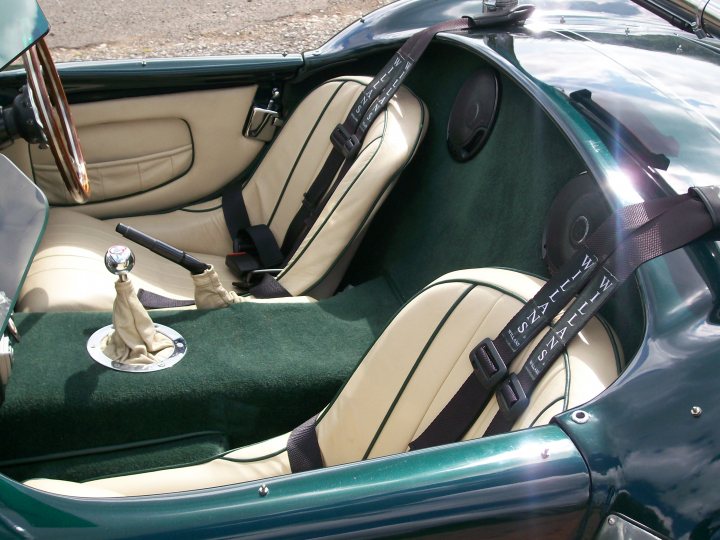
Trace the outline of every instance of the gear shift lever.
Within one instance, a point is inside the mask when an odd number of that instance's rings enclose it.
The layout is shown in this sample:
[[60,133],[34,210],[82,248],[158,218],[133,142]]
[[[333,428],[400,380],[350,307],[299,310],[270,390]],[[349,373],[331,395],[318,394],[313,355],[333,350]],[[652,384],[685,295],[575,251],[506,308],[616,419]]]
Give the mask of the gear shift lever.
[[117,295],[113,305],[113,324],[102,328],[93,334],[88,342],[88,350],[93,359],[106,366],[120,371],[143,372],[155,371],[173,366],[184,356],[186,349],[185,340],[176,332],[166,326],[155,324],[139,301],[133,284],[129,277],[129,273],[135,265],[135,256],[127,246],[116,245],[109,248],[104,259],[105,265],[109,272],[119,277],[115,285]]
[[120,281],[128,281],[128,274],[133,268],[135,264],[135,257],[133,253],[128,247],[120,245],[110,246],[104,257],[105,265],[109,272],[118,276]]

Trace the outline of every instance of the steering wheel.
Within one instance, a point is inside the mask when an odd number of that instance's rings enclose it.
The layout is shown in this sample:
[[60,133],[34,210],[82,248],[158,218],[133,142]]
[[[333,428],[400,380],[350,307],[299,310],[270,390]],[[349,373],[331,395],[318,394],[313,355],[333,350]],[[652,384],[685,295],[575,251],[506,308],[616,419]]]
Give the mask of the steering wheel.
[[67,189],[74,201],[78,203],[85,203],[91,195],[85,160],[82,153],[77,133],[72,118],[66,95],[45,40],[41,38],[37,43],[22,55],[31,94],[39,120],[60,173]]

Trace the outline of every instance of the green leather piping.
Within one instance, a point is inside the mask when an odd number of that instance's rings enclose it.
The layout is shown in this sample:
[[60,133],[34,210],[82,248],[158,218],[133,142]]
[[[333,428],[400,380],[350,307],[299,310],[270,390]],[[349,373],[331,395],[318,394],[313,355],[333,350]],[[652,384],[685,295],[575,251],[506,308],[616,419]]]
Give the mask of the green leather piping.
[[563,411],[567,410],[569,405],[569,394],[571,382],[571,368],[568,355],[565,351],[564,355],[564,362],[566,377],[566,382],[563,397],[564,395],[563,406]]
[[204,431],[190,434],[147,440],[134,443],[130,443],[111,445],[80,450],[40,455],[26,458],[7,460],[0,463],[0,467],[7,467],[68,459],[91,455],[105,454],[119,451],[130,450],[155,446],[167,443],[186,440],[214,435],[224,436],[223,432],[215,431]]
[[541,416],[554,405],[560,401],[562,401],[567,398],[565,397],[567,396],[560,396],[551,402],[543,408],[533,420],[528,427],[530,428],[534,426]]
[[[385,129],[381,135],[369,142],[357,157],[359,158],[373,143],[379,140],[380,142],[370,158],[363,168],[357,173],[351,184],[335,204],[335,205],[322,222],[304,247],[293,259],[290,263],[277,278],[278,280],[283,278],[289,272],[308,250],[329,220],[332,216],[334,212],[370,165],[372,161],[379,151],[385,136]],[[385,119],[387,116],[387,111],[385,111]],[[385,120],[385,128],[387,123],[387,120]]]
[[219,205],[212,207],[204,209],[181,208],[177,210],[190,213],[202,213],[211,212],[222,208],[222,203],[219,204]]
[[316,120],[312,128],[306,137],[302,147],[296,157],[293,165],[287,177],[284,185],[278,197],[273,210],[267,223],[267,227],[271,225],[288,186],[300,160],[302,157],[310,140],[314,134],[319,124],[324,117],[325,114],[339,92],[345,85],[349,81],[341,81],[341,82],[331,95],[329,100],[325,104],[320,114]]
[[[220,459],[226,461],[241,463],[251,463],[275,457],[286,451],[286,446],[274,452],[253,458],[242,459],[236,458],[230,458],[226,457],[228,454],[233,453],[244,448],[242,447],[229,450],[225,452],[210,457],[180,465],[173,465],[150,468],[134,471],[129,475],[132,475],[155,472],[159,471],[177,469],[201,465]],[[119,475],[104,475],[87,480],[81,483],[97,480],[115,478]]]
[[449,318],[460,304],[476,286],[472,285],[465,289],[448,310],[438,324],[423,348],[412,367],[406,376],[393,401],[385,415],[367,449],[362,459],[367,459],[384,428],[406,388],[429,349]]
[[[423,130],[425,122],[426,106],[421,106],[421,123],[415,143],[409,157],[395,175],[392,176],[384,188],[379,194],[368,212],[360,223],[353,236],[323,275],[314,282],[311,286],[306,288],[299,296],[307,294],[321,283],[331,273],[353,243],[355,241],[372,214],[380,200],[397,179],[413,158],[422,139]],[[419,99],[412,91],[408,89],[412,95]],[[282,275],[288,270],[286,268]]]

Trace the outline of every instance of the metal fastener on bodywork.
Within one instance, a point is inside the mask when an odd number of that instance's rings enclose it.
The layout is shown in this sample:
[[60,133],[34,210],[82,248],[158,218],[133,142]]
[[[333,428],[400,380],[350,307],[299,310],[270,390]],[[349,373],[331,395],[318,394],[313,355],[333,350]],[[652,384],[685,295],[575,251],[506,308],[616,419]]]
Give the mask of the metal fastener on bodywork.
[[258,493],[260,497],[264,497],[268,495],[269,493],[269,488],[265,485],[267,484],[263,484],[259,487],[258,492]]
[[546,459],[550,456],[550,452],[548,448],[545,448],[541,453],[541,457],[542,459]]
[[560,19],[560,24],[565,24],[566,21],[565,20],[564,16],[561,16]]
[[699,406],[693,406],[690,411],[692,416],[697,418],[701,416],[703,411],[702,412],[702,408]]
[[589,419],[589,414],[582,410],[578,410],[572,413],[571,418],[574,422],[578,424],[582,424],[586,423]]
[[612,516],[608,518],[607,523],[612,526],[615,525],[616,521],[615,517],[612,517]]

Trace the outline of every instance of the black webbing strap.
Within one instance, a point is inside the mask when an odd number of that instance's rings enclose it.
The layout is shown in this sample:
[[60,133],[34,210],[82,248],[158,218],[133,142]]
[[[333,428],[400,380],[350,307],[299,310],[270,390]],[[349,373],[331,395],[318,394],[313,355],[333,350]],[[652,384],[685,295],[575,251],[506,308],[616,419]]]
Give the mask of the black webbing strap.
[[280,298],[292,296],[280,283],[275,277],[269,274],[264,274],[258,284],[251,287],[248,292],[256,298],[266,299],[269,298]]
[[222,193],[222,208],[225,222],[231,237],[234,241],[238,237],[240,232],[251,225],[243,197],[243,184],[239,182],[236,184],[232,185]]
[[403,44],[356,100],[344,122],[336,126],[330,137],[333,146],[331,152],[317,176],[304,196],[302,205],[288,227],[282,247],[283,252],[289,257],[300,244],[309,229],[316,220],[330,196],[337,187],[359,152],[368,130],[376,118],[384,109],[436,34],[443,31],[466,29],[473,25],[473,20],[469,18],[462,18],[443,22],[416,33]]
[[252,272],[262,269],[275,269],[283,266],[284,257],[275,239],[274,235],[268,226],[264,224],[249,226],[239,231],[237,236],[233,241],[233,252],[226,255],[225,264],[239,280],[239,287],[246,290],[254,284]]
[[[284,257],[271,230],[267,225],[261,224],[247,227],[241,232],[241,236],[246,236],[251,246],[255,251],[258,259],[263,268],[277,268],[282,262]],[[244,249],[241,245],[234,248],[241,252]]]
[[306,193],[301,206],[289,226],[282,244],[282,250],[288,260],[297,249],[319,216],[325,205],[344,177],[362,147],[362,143],[370,127],[398,90],[436,34],[441,32],[493,26],[503,24],[516,24],[524,21],[535,9],[531,6],[520,6],[512,10],[489,14],[474,18],[468,16],[439,23],[418,32],[408,39],[386,64],[380,72],[367,86],[357,99],[343,123],[336,126],[330,137],[333,147],[324,165]]
[[[495,340],[485,339],[469,354],[473,372],[445,407],[418,438],[410,444],[411,450],[425,448],[459,440],[473,424],[491,397],[495,393],[505,420],[503,424],[496,417],[496,429],[501,429],[508,423],[512,424],[527,405],[529,393],[534,388],[514,374],[508,374],[508,365],[523,349],[560,311],[580,291],[580,295],[573,305],[589,294],[593,305],[597,303],[596,295],[598,288],[609,295],[643,262],[684,245],[712,228],[710,218],[696,194],[664,198],[623,208],[608,218],[588,240],[586,244],[512,319]],[[552,344],[555,356],[550,359],[543,357],[548,367],[562,351],[565,344],[590,320],[576,313],[573,320],[567,311],[561,321],[568,317],[569,325],[576,330],[572,335],[564,328],[562,336],[551,334],[541,343]],[[674,223],[688,212],[694,213],[693,221],[686,221],[681,228]],[[608,272],[619,282],[608,291]],[[664,234],[667,239],[657,243],[657,234]],[[617,266],[621,257],[623,266]],[[545,373],[541,370],[537,380]]]
[[321,468],[323,464],[321,452],[315,429],[316,423],[316,417],[313,417],[293,430],[288,438],[287,447],[288,458],[290,463],[291,472],[301,472]]
[[581,330],[626,279],[642,264],[654,258],[679,248],[711,231],[716,226],[705,203],[699,199],[693,198],[681,202],[660,218],[649,223],[638,233],[623,242],[578,296],[556,324],[551,327],[529,356],[522,368],[501,384],[496,393],[500,410],[485,432],[486,436],[507,432],[527,406],[532,393],[540,380],[567,345]]

